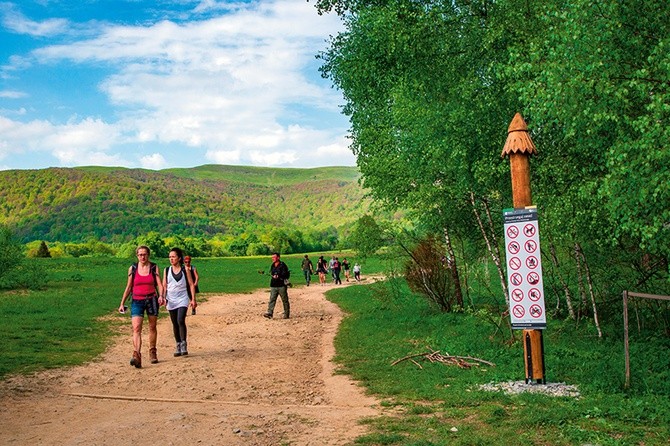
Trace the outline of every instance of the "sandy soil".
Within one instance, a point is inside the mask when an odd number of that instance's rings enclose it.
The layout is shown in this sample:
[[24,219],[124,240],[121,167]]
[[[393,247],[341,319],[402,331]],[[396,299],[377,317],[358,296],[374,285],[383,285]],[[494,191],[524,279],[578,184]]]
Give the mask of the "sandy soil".
[[186,318],[189,331],[189,357],[173,357],[174,345],[169,318],[161,318],[158,328],[158,364],[149,364],[147,325],[145,321],[142,369],[129,366],[132,347],[129,316],[112,316],[128,318],[127,332],[96,361],[79,367],[49,371],[26,377],[12,377],[0,383],[0,406],[2,411],[1,445],[115,445],[156,443],[161,445],[186,444],[222,445],[347,445],[366,430],[359,420],[380,414],[378,402],[364,395],[362,389],[345,376],[334,375],[333,340],[342,315],[338,307],[324,299],[323,292],[331,288],[314,285],[290,289],[291,319],[283,320],[280,299],[275,310],[275,319],[267,320],[260,315],[266,310],[269,289],[250,294],[208,296],[208,301],[199,305],[197,315]]

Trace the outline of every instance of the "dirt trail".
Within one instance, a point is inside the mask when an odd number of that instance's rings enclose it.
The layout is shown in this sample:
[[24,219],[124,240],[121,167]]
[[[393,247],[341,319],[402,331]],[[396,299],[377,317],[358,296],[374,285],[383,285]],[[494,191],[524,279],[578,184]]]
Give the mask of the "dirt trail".
[[357,421],[380,414],[378,404],[347,377],[333,374],[333,340],[342,315],[337,306],[327,301],[322,293],[333,286],[322,287],[318,285],[289,289],[292,311],[290,320],[281,319],[281,300],[277,304],[274,320],[263,319],[269,293],[266,289],[252,294],[210,296],[187,321],[189,332],[189,357],[173,357],[174,345],[169,318],[162,318],[158,327],[158,364],[148,363],[147,323],[143,339],[143,369],[136,369],[128,364],[132,350],[129,319],[127,332],[96,361],[79,367],[44,372],[28,377],[12,377],[0,383],[0,405],[3,409],[0,445],[118,445],[155,443],[163,445],[184,444],[227,445],[345,445],[366,431]]

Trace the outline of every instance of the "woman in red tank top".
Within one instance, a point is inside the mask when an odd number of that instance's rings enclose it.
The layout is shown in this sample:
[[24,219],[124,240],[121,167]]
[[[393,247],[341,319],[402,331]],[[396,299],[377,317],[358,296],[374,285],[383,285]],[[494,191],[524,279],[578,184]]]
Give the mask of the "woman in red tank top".
[[157,320],[159,307],[164,304],[162,283],[160,279],[157,266],[149,260],[150,250],[147,246],[140,246],[135,250],[139,261],[129,267],[127,284],[123,294],[119,308],[119,313],[125,313],[126,309],[125,304],[127,298],[132,292],[131,307],[131,313],[134,351],[129,364],[141,369],[142,328],[145,311],[149,321],[149,331],[150,355],[151,363],[158,363],[156,344],[157,340]]

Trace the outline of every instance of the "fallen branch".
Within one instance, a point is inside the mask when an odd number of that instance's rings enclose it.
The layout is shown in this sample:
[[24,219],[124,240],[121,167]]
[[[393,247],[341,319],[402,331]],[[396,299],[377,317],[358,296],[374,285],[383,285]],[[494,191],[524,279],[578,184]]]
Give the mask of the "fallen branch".
[[409,360],[420,367],[420,365],[413,358],[422,357],[431,362],[438,362],[450,365],[455,365],[461,368],[469,369],[473,366],[477,366],[483,364],[495,367],[494,363],[479,358],[468,356],[459,356],[446,354],[442,354],[438,351],[431,351],[429,352],[409,355],[395,361],[390,365],[394,366],[402,361]]

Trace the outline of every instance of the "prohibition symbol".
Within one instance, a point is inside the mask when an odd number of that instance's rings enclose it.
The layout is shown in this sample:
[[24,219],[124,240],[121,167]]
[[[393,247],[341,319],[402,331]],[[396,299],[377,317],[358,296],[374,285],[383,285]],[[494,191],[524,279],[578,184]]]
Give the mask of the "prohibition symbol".
[[541,292],[536,288],[531,288],[528,293],[528,296],[530,300],[537,302],[541,297]]
[[531,253],[535,252],[537,248],[537,243],[533,240],[527,240],[524,245],[526,252]]
[[529,308],[529,312],[532,317],[537,318],[541,317],[542,313],[542,309],[539,305],[535,304]]
[[527,277],[528,282],[532,285],[537,285],[535,284],[539,283],[540,278],[538,274],[534,272],[532,272],[528,274]]
[[512,257],[509,262],[509,266],[514,270],[518,270],[521,266],[521,260],[517,257]]
[[509,252],[512,254],[517,254],[520,250],[520,246],[518,242],[514,241],[513,241],[509,243],[508,248]]
[[520,289],[514,289],[512,292],[512,299],[517,302],[521,302],[523,300],[524,296],[523,291]]
[[519,305],[515,305],[512,310],[513,315],[517,318],[520,318],[524,316],[525,312],[525,310],[523,306]]
[[513,285],[518,286],[523,282],[523,279],[520,273],[515,273],[510,276],[510,281]]
[[531,237],[535,235],[536,230],[535,226],[531,224],[527,224],[526,226],[525,224],[523,231],[525,236],[527,237]]
[[511,226],[507,228],[507,234],[510,238],[514,239],[515,238],[519,235],[519,229],[515,226]]
[[538,261],[536,257],[534,256],[529,256],[526,260],[526,266],[530,269],[535,269],[538,265]]

